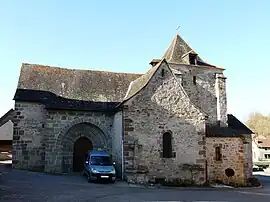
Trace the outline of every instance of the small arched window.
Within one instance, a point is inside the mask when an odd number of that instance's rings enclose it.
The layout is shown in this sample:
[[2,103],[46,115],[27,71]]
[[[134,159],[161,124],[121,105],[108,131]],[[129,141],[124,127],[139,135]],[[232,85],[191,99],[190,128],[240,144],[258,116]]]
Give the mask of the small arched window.
[[169,132],[167,132],[163,134],[163,158],[171,158],[173,157],[172,148],[172,134]]
[[215,160],[217,161],[221,161],[222,160],[221,147],[219,146],[215,148]]

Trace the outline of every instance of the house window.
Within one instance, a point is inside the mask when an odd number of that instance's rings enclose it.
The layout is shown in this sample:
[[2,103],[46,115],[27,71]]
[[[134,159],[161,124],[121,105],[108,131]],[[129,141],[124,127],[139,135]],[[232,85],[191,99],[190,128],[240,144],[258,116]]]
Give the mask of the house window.
[[221,151],[221,147],[216,147],[215,150],[215,160],[217,161],[221,161],[222,157]]
[[196,76],[193,76],[193,84],[196,85]]
[[270,159],[270,154],[264,154],[265,159]]
[[168,132],[167,132],[163,134],[163,158],[171,158],[173,156],[172,151],[172,134]]

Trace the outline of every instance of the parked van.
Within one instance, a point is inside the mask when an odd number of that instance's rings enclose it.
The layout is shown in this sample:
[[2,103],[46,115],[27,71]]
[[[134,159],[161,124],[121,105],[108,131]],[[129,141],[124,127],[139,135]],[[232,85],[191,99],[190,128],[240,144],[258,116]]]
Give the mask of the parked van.
[[88,152],[85,158],[84,169],[82,174],[87,176],[88,182],[99,180],[106,180],[111,182],[114,183],[116,179],[116,173],[114,165],[115,164],[112,160],[109,154],[109,153],[102,151],[88,151]]

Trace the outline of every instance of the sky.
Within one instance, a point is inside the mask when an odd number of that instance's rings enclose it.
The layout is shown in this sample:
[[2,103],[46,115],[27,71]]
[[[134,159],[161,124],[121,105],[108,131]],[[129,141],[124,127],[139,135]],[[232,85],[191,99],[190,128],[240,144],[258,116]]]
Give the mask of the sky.
[[[246,121],[250,113],[257,112],[270,114],[270,95],[269,91],[270,83],[270,66],[268,62],[270,50],[270,0],[239,0],[235,1],[231,0],[221,1],[211,0],[191,1],[177,0],[155,1],[151,0],[123,1],[118,0],[110,1],[78,0],[74,1],[60,0],[33,1],[27,0],[10,0],[8,1],[0,1],[0,63],[0,117],[10,109],[14,107],[13,97],[15,92],[22,63],[31,63],[77,69],[95,69],[122,72],[143,73],[149,68],[148,64],[152,58],[160,58],[177,33],[206,61],[226,69],[224,73],[227,78],[228,113],[235,114],[241,121]],[[176,30],[179,25],[180,29]]]

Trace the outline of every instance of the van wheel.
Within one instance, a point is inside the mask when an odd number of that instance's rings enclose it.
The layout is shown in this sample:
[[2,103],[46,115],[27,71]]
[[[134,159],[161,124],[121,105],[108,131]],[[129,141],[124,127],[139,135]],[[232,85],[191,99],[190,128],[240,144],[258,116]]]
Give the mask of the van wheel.
[[117,180],[112,180],[111,182],[113,185],[116,181]]
[[88,183],[92,182],[92,180],[90,174],[89,175],[88,173],[87,178]]

